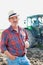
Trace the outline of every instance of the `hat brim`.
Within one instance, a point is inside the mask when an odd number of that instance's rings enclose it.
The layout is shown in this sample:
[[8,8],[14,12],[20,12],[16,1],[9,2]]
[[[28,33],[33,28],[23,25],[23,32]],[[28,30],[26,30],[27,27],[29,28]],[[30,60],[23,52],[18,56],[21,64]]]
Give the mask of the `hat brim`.
[[13,15],[8,17],[11,18],[15,16],[20,16],[18,15]]

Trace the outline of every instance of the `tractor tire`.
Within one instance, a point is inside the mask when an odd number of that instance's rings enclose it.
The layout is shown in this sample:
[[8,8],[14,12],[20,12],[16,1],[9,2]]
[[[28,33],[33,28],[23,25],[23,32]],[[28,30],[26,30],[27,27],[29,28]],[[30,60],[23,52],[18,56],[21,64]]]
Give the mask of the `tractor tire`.
[[32,34],[31,31],[30,31],[26,29],[26,30],[28,34],[28,42],[30,43],[30,47],[35,47],[37,43],[35,40],[35,38]]

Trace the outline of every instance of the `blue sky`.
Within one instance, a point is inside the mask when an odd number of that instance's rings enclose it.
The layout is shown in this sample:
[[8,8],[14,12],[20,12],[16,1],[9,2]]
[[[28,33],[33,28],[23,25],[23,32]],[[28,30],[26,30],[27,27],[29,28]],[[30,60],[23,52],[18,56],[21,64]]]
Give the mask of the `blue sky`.
[[24,26],[24,21],[28,15],[29,16],[35,14],[43,14],[43,0],[0,0],[0,29],[5,29],[9,27],[10,25],[10,24],[8,20],[8,13],[10,10],[14,10],[16,12],[20,15],[19,18],[19,25],[23,27],[27,26],[25,24]]

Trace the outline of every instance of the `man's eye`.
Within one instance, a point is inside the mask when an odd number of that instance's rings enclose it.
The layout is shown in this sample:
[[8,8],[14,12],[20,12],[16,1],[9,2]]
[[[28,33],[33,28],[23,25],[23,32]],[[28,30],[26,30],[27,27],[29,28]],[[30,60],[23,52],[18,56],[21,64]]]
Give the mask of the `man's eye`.
[[14,17],[10,18],[8,19],[14,19],[12,18]]
[[17,20],[17,17],[16,18]]
[[13,20],[13,17],[12,18]]

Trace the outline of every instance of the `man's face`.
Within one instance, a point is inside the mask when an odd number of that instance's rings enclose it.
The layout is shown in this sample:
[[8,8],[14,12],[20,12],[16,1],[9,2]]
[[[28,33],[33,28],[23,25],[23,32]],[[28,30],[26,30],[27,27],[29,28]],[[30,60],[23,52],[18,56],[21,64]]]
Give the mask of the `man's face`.
[[18,22],[18,16],[14,16],[9,18],[9,22],[10,22],[12,26],[17,26]]

